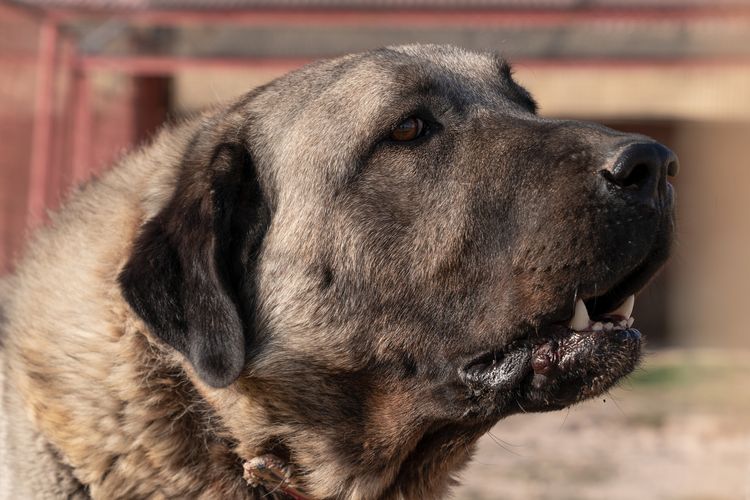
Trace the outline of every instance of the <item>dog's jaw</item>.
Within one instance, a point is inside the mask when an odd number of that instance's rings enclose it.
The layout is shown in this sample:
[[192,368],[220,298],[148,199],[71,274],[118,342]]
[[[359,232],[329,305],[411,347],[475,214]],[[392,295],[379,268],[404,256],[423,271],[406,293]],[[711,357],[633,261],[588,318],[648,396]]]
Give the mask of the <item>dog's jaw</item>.
[[602,393],[632,371],[640,360],[642,340],[640,332],[632,327],[634,322],[632,314],[635,299],[632,294],[616,309],[592,320],[582,299],[577,299],[572,317],[565,323],[543,325],[530,334],[503,347],[477,356],[459,371],[461,378],[473,390],[472,398],[478,403],[471,412],[474,417],[499,418],[518,412],[557,410]]

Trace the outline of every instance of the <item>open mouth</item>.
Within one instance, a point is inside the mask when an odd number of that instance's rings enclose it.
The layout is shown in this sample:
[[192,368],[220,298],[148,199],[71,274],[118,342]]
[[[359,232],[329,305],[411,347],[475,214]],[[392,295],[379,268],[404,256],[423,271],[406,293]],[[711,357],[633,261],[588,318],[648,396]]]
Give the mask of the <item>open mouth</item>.
[[494,413],[510,414],[519,411],[544,411],[558,409],[602,393],[635,368],[641,356],[641,333],[633,327],[634,319],[632,315],[635,299],[634,295],[630,295],[612,311],[591,316],[584,300],[578,299],[571,318],[567,322],[550,324],[498,351],[487,352],[469,362],[462,371],[462,379],[472,388],[474,398],[491,404]]

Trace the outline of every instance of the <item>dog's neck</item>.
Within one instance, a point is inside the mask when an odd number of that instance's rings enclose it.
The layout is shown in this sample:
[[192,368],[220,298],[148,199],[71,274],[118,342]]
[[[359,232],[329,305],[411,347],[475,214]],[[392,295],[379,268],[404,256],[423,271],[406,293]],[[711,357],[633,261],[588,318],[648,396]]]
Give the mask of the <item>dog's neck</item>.
[[[234,453],[234,441],[225,433],[220,420],[172,358],[173,354],[154,345],[140,329],[138,322],[127,319],[123,323],[126,327],[113,339],[100,339],[99,353],[87,348],[75,350],[69,345],[64,346],[67,364],[56,364],[54,358],[46,370],[65,369],[56,377],[39,377],[27,367],[13,371],[14,382],[26,397],[25,405],[36,427],[53,448],[59,451],[61,463],[70,466],[76,478],[97,498],[128,497],[146,498],[164,496],[172,498],[189,497],[253,499],[263,497],[262,491],[251,488],[243,478],[243,460]],[[96,367],[106,365],[111,373],[101,372],[101,379],[95,379]],[[23,353],[17,356],[30,356],[27,346],[19,345]],[[93,360],[92,356],[107,358],[107,362]],[[264,498],[286,498],[280,494]]]
[[[12,359],[45,359],[45,366],[19,362],[13,371],[15,383],[24,395],[35,426],[60,454],[61,462],[70,466],[77,480],[96,497],[158,497],[308,500],[316,496],[298,484],[293,474],[288,484],[271,478],[256,482],[256,488],[244,478],[245,464],[269,451],[266,447],[279,430],[264,410],[262,394],[240,384],[221,389],[213,389],[201,383],[177,353],[155,341],[138,318],[128,309],[118,309],[114,300],[105,325],[120,325],[116,331],[98,331],[58,339],[51,330],[47,340],[17,336],[12,341]],[[470,437],[456,446],[460,453],[449,457],[428,453],[427,449],[443,449],[455,440],[441,441],[413,454],[414,468],[426,476],[438,473],[445,477],[467,460],[474,437]],[[411,498],[435,497],[444,490],[429,489],[423,477],[407,471],[396,492],[383,482],[393,482],[399,473],[396,468],[390,476],[374,478],[378,483],[363,484],[356,491],[381,491],[385,496]],[[335,491],[336,483],[329,483],[322,490]],[[305,469],[306,481],[311,472],[322,473]],[[324,466],[329,464],[325,457],[320,458]],[[329,481],[340,481],[334,475]]]

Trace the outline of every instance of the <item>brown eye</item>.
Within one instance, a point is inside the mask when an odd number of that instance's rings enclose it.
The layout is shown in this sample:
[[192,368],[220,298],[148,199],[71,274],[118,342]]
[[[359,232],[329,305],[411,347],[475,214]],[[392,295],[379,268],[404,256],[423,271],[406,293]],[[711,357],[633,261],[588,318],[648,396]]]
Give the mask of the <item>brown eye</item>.
[[394,131],[391,134],[390,138],[395,141],[410,141],[420,137],[424,129],[424,123],[420,118],[414,117],[409,117],[398,125]]

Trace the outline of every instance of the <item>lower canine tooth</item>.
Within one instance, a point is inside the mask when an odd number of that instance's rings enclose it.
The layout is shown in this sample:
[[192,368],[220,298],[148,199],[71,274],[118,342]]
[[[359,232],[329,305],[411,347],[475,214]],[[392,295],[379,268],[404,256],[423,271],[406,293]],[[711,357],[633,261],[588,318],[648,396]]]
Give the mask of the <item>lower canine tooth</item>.
[[570,328],[576,331],[580,331],[584,330],[588,328],[590,324],[590,319],[586,307],[584,303],[580,298],[576,302],[574,315],[570,322],[569,327]]
[[625,318],[629,318],[632,314],[634,306],[634,295],[627,297],[627,298],[619,308],[611,313],[610,314],[614,316],[619,316]]

